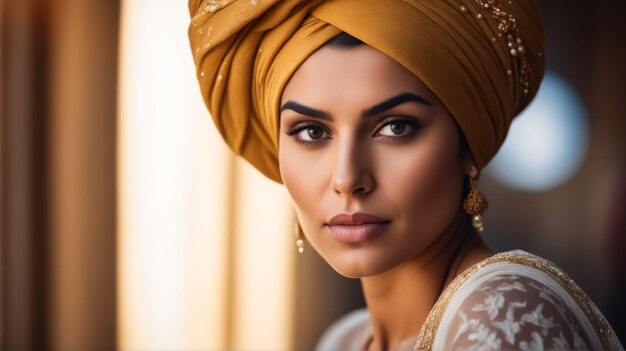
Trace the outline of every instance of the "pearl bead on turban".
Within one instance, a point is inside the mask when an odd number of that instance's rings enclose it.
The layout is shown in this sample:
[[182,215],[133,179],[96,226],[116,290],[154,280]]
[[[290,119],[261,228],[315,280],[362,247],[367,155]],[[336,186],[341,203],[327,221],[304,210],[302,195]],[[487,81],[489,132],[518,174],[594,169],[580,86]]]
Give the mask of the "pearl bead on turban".
[[189,0],[189,8],[192,19],[189,29],[189,36],[203,98],[221,134],[230,147],[271,179],[280,182],[278,162],[279,105],[283,89],[294,72],[311,54],[341,32],[346,32],[393,58],[421,79],[443,103],[461,128],[477,166],[483,168],[503,143],[512,120],[533,98],[543,77],[544,68],[542,23],[535,0]]

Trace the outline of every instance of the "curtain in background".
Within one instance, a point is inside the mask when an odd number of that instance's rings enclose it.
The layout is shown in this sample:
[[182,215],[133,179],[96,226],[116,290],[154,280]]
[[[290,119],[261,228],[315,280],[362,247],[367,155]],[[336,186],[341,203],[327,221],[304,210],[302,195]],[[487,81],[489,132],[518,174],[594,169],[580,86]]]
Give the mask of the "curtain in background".
[[35,88],[34,76],[47,72],[38,59],[46,50],[44,35],[46,25],[37,19],[43,19],[41,8],[36,10],[32,0],[17,4],[3,2],[0,8],[1,62],[0,70],[1,84],[0,107],[2,112],[1,137],[2,173],[0,193],[2,197],[1,208],[2,231],[0,272],[2,280],[1,298],[2,328],[0,336],[6,344],[22,347],[29,345],[42,345],[42,334],[45,327],[37,314],[40,310],[46,295],[39,293],[46,273],[43,268],[45,261],[44,241],[33,234],[44,230],[46,226],[43,208],[38,200],[44,200],[45,189],[34,175],[43,173],[45,167],[40,151],[44,147],[42,119],[36,118],[44,109],[43,104],[31,104],[32,100],[45,100],[44,90]]
[[120,43],[118,131],[118,265],[118,334],[119,346],[124,349],[285,349],[292,346],[295,246],[291,233],[293,215],[285,190],[232,156],[216,131],[201,99],[186,33],[189,22],[188,8],[177,1],[134,0],[123,2]]
[[[297,255],[292,231],[294,216],[284,188],[272,183],[230,154],[215,130],[200,100],[186,37],[188,17],[185,1],[157,0],[0,0],[0,349],[146,349],[310,349],[326,326],[347,311],[364,305],[358,281],[338,277],[309,246],[303,255]],[[567,78],[578,89],[590,117],[591,141],[583,167],[566,185],[540,193],[520,192],[484,178],[482,184],[495,204],[485,237],[498,251],[521,247],[551,258],[575,278],[608,316],[623,341],[625,337],[623,295],[626,288],[626,269],[620,249],[625,240],[623,197],[626,151],[625,100],[622,95],[626,88],[626,58],[625,23],[618,18],[626,3],[610,0],[578,5],[567,0],[539,1],[546,24],[548,68]]]
[[94,346],[111,349],[115,347],[116,304],[115,215],[116,194],[115,153],[117,62],[119,4],[115,1],[54,0],[2,0],[1,5],[2,69],[2,272],[2,348],[14,349],[87,348]]

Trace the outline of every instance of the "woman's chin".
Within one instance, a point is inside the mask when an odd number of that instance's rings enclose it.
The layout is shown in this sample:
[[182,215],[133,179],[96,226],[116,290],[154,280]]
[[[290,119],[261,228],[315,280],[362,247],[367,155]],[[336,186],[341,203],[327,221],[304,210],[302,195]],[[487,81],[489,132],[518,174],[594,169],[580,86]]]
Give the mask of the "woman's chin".
[[339,274],[348,278],[361,278],[378,275],[388,271],[399,265],[397,258],[385,257],[370,250],[360,249],[354,249],[349,251],[334,254],[329,257],[323,256],[327,263]]

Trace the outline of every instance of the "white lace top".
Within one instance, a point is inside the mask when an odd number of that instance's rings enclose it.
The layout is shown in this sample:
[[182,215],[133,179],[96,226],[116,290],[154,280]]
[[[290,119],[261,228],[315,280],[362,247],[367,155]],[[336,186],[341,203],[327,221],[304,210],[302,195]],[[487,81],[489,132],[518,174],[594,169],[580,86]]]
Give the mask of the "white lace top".
[[[431,311],[418,336],[406,340],[399,345],[397,350],[427,349],[440,350],[478,349],[483,350],[513,349],[518,350],[571,350],[608,349],[623,350],[613,331],[600,312],[576,284],[552,263],[520,250],[495,255],[473,266],[455,278],[445,290]],[[361,309],[346,315],[327,330],[315,349],[322,351],[339,350],[362,350],[370,339],[371,331],[367,309]]]

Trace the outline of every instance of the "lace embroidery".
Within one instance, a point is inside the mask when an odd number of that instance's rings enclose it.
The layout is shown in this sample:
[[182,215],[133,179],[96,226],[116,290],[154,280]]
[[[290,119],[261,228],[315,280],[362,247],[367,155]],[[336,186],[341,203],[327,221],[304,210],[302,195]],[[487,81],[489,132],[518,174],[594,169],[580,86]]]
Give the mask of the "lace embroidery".
[[[518,250],[497,254],[472,266],[458,276],[449,284],[433,307],[419,334],[414,350],[431,350],[435,335],[449,301],[462,284],[473,274],[491,263],[506,262],[522,264],[536,269],[547,274],[562,286],[572,297],[588,318],[596,333],[606,349],[616,350],[623,350],[621,344],[600,312],[583,291],[570,278],[551,262],[534,255]],[[524,324],[540,323],[541,327],[530,332],[529,337],[523,340],[519,340],[519,349],[537,349],[546,346],[546,339],[548,347],[553,348],[577,349],[586,344],[577,332],[571,333],[572,346],[568,340],[561,324],[554,332],[542,337],[543,330],[549,330],[555,326],[549,327],[555,321],[548,319],[542,314],[547,302],[557,310],[559,315],[567,315],[567,308],[559,303],[560,299],[549,289],[533,282],[523,284],[508,276],[507,284],[497,286],[494,295],[484,300],[481,306],[474,308],[495,317],[495,309],[499,310],[504,307],[505,300],[498,298],[498,294],[513,291],[536,290],[540,299],[544,301],[539,310],[539,305],[534,306],[532,313],[523,316]],[[460,311],[458,315],[460,319],[460,324],[455,335],[457,339],[466,334],[469,340],[481,344],[485,348],[500,349],[503,341],[498,338],[498,331],[502,331],[506,340],[516,335],[515,328],[521,327],[522,320],[516,321],[512,317],[507,320],[506,315],[511,308],[511,316],[515,315],[515,308],[522,308],[523,301],[517,301],[516,305],[508,306],[503,320],[499,320],[498,326],[492,330],[479,319],[467,315],[468,312],[480,312],[478,311]],[[507,277],[499,277],[491,281],[507,280]]]
[[453,338],[445,344],[451,349],[541,349],[545,347],[552,349],[571,349],[570,345],[574,345],[574,349],[589,349],[589,344],[580,337],[581,331],[575,318],[566,307],[561,298],[552,296],[553,305],[539,296],[549,289],[529,278],[513,275],[508,275],[497,281],[493,279],[486,283],[470,295],[457,315],[457,322],[452,324],[452,330],[458,330]]

